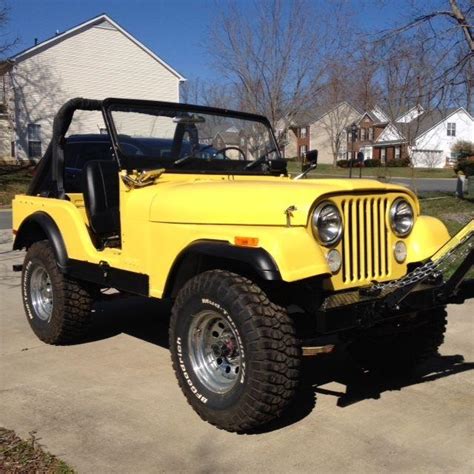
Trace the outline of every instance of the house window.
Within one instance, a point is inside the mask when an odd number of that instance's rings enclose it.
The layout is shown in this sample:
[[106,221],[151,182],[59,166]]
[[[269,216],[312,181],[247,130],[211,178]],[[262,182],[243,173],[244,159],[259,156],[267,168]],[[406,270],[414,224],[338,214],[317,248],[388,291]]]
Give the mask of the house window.
[[394,156],[396,160],[400,159],[401,152],[401,148],[400,146],[396,146],[395,148],[395,152]]
[[305,156],[304,155],[307,151],[307,146],[305,145],[301,145],[299,148],[299,156],[301,157]]
[[37,124],[33,124],[29,123],[27,127],[28,147],[28,158],[37,158],[42,156],[41,148],[41,125]]
[[386,160],[386,148],[381,148],[380,153],[380,158],[382,162],[385,162]]
[[307,128],[305,127],[301,128],[300,129],[300,138],[306,138],[307,134]]
[[455,137],[456,135],[456,123],[447,123],[447,136],[450,136]]
[[365,128],[361,128],[360,131],[361,136],[361,140],[364,141],[366,140],[366,130]]
[[368,139],[369,141],[373,141],[373,137],[374,133],[373,133],[374,131],[372,127],[368,129]]

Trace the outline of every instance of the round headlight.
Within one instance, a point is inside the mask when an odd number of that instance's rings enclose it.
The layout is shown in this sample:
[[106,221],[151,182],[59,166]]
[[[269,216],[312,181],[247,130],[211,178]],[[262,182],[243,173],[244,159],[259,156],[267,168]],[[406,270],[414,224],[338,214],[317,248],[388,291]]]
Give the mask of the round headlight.
[[402,198],[397,198],[393,203],[390,210],[390,216],[391,226],[396,235],[402,237],[408,235],[412,229],[414,224],[414,213],[412,208],[408,201]]
[[314,211],[312,218],[312,224],[313,232],[318,240],[324,245],[329,246],[338,242],[342,234],[343,228],[342,218],[336,205],[328,201],[325,201],[318,205]]

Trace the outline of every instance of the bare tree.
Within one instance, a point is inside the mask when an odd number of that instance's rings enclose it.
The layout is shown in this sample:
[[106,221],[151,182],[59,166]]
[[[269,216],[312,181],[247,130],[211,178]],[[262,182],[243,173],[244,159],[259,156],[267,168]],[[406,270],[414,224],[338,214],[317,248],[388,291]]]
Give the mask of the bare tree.
[[347,130],[350,126],[358,117],[351,110],[351,106],[346,102],[341,102],[332,108],[319,120],[318,124],[325,132],[330,142],[330,146],[333,159],[333,165],[336,166],[338,159],[341,159],[342,154],[347,151]]
[[222,78],[233,88],[236,104],[239,108],[266,115],[274,127],[278,126],[282,131],[286,130],[298,112],[311,108],[323,86],[325,73],[324,63],[331,46],[337,49],[336,34],[330,39],[331,26],[322,13],[318,15],[314,8],[314,4],[307,0],[261,0],[245,7],[240,3],[224,3],[217,15],[205,46]]
[[185,103],[205,105],[210,106],[224,108],[238,108],[238,100],[235,95],[235,90],[228,85],[211,81],[205,81],[198,77],[186,81],[181,87],[181,101]]
[[342,58],[346,68],[351,67],[351,74],[345,74],[344,78],[350,81],[350,92],[349,98],[354,105],[358,106],[361,110],[368,111],[373,109],[379,102],[382,95],[382,91],[378,79],[380,65],[377,59],[377,47],[370,42],[366,41],[358,41],[355,45],[355,50],[353,53],[353,61],[348,63],[347,58]]
[[17,44],[18,40],[17,38],[9,38],[7,28],[9,21],[9,15],[10,11],[8,6],[4,0],[0,0],[0,60],[4,60],[8,52]]
[[325,112],[316,122],[317,128],[313,131],[317,135],[322,131],[327,138],[331,152],[334,166],[336,166],[337,160],[341,158],[341,154],[346,151],[347,135],[346,131],[353,121],[357,119],[358,115],[353,108],[351,102],[354,97],[355,90],[352,76],[346,73],[350,65],[341,58],[337,57],[327,62],[326,67],[327,79],[323,89],[320,95],[321,104],[319,109]]
[[[404,40],[410,42],[414,39],[418,39],[418,45],[423,46],[418,52],[418,57],[424,56],[424,65],[429,64],[433,73],[424,78],[425,89],[429,92],[431,101],[436,96],[438,101],[448,100],[460,102],[472,108],[472,63],[474,59],[474,34],[473,23],[474,3],[470,0],[439,0],[435,2],[414,2],[411,12],[411,17],[405,24],[387,31],[382,31],[375,44],[387,43],[392,44],[396,41]],[[424,97],[426,103],[428,98]]]

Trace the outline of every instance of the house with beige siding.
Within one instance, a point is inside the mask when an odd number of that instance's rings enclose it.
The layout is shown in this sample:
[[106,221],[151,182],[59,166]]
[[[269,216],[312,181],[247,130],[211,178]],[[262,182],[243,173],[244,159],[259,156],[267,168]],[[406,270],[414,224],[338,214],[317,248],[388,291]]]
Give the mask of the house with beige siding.
[[347,153],[347,129],[350,124],[360,118],[361,113],[348,102],[344,101],[329,107],[322,107],[303,112],[297,115],[287,131],[284,150],[285,157],[290,158],[296,157],[301,159],[307,151],[317,149],[319,163],[333,164],[336,160],[345,158]]
[[[186,80],[176,70],[106,15],[100,15],[19,53],[0,64],[0,75],[2,79],[2,93],[0,109],[0,160],[17,160],[38,159],[45,150],[51,135],[53,118],[60,107],[66,100],[75,97],[84,97],[94,99],[103,99],[107,97],[119,97],[180,102],[180,83]],[[88,113],[74,117],[72,133],[100,133],[104,128],[102,115]]]

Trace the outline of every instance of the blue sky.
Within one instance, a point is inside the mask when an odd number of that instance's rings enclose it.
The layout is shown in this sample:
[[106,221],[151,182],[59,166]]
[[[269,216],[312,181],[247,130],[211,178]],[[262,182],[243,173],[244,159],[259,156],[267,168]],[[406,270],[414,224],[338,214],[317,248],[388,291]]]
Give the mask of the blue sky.
[[[12,52],[19,51],[33,45],[35,37],[42,41],[54,35],[57,29],[61,32],[102,13],[106,13],[137,38],[187,78],[201,77],[208,78],[212,77],[212,72],[208,66],[209,61],[201,45],[205,39],[209,27],[219,28],[219,25],[211,25],[214,11],[217,4],[227,0],[41,0],[7,0],[10,10],[9,37],[19,37],[19,42]],[[351,0],[358,20],[369,31],[385,27],[399,18],[404,6],[409,0],[394,0],[383,3],[384,7],[370,8],[366,0]],[[242,4],[252,0],[240,0]]]

